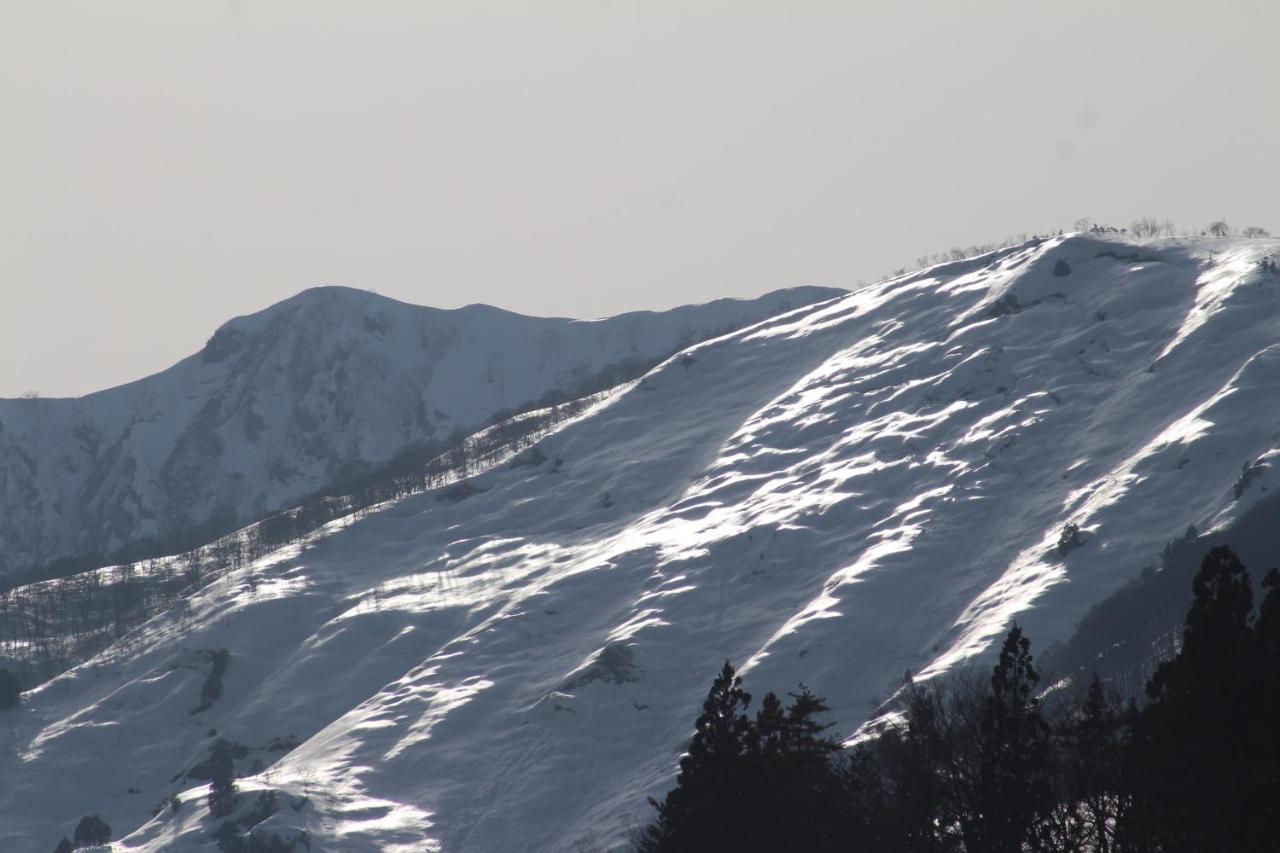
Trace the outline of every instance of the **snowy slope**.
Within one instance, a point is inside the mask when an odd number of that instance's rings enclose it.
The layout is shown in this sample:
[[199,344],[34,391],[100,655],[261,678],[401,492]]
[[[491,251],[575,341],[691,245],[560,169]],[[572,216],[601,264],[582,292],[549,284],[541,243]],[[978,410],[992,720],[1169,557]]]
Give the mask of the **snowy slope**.
[[[196,768],[217,736],[243,745],[241,788],[279,790],[282,807],[258,829],[309,834],[313,851],[561,851],[586,834],[620,844],[624,820],[647,818],[644,796],[666,790],[711,675],[726,658],[743,664],[753,694],[810,684],[827,697],[845,735],[877,711],[905,669],[932,675],[986,649],[1016,615],[1040,649],[1066,634],[1088,607],[1134,575],[1191,522],[1203,529],[1228,522],[1273,484],[1266,473],[1237,501],[1232,490],[1244,461],[1274,456],[1280,446],[1280,280],[1257,267],[1277,241],[1129,244],[1071,235],[891,280],[690,348],[598,408],[543,440],[541,465],[503,465],[474,478],[475,492],[460,502],[420,494],[353,522],[336,522],[305,547],[282,550],[207,587],[181,609],[157,617],[109,653],[33,691],[7,721],[0,770],[0,850],[50,850],[83,813],[98,812],[116,829],[116,851],[215,850]],[[232,652],[221,698],[194,715],[213,649]],[[1060,560],[1054,546],[1068,521],[1082,526],[1087,543]],[[176,792],[184,804],[151,817],[152,806]]]
[[480,305],[449,311],[412,306],[366,292],[330,286],[307,291],[263,311],[225,323],[201,352],[152,377],[78,399],[0,400],[0,574],[62,558],[111,553],[143,541],[200,543],[197,531],[226,532],[419,444],[444,440],[456,430],[471,431],[498,412],[532,402],[553,391],[572,389],[602,370],[663,357],[683,345],[842,292],[826,288],[797,288],[750,300],[726,300],[659,313],[640,312],[597,321],[531,318]]

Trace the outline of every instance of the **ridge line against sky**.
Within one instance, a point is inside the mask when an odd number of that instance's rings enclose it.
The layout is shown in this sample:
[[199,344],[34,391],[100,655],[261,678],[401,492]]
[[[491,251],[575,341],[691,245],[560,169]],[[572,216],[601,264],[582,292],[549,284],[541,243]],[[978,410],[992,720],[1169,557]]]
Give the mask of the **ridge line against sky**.
[[1280,77],[1280,5],[1259,0],[1044,4],[1007,2],[887,4],[834,2],[649,4],[564,0],[538,5],[387,2],[359,9],[332,0],[235,0],[202,4],[67,1],[56,4],[0,2],[0,97],[7,125],[0,142],[0,398],[32,390],[59,397],[119,385],[175,362],[223,322],[319,284],[343,284],[442,309],[481,301],[525,314],[588,318],[812,284],[849,288],[947,248],[1066,227],[1083,215],[1120,225],[1149,214],[1195,229],[1216,218],[1278,230],[1274,144],[1280,133],[1273,83]]

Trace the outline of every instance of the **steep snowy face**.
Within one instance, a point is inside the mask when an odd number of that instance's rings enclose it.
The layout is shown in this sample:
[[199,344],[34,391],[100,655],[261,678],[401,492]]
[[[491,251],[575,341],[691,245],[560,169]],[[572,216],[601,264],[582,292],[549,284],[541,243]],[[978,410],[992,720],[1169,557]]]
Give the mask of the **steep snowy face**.
[[[753,694],[808,684],[827,697],[843,735],[879,711],[906,669],[928,678],[985,651],[1015,617],[1040,649],[1066,634],[1087,608],[1140,571],[1191,522],[1205,530],[1229,521],[1272,485],[1265,470],[1239,491],[1242,462],[1274,459],[1280,365],[1280,280],[1258,266],[1277,242],[1129,245],[1071,235],[897,278],[690,348],[541,443],[538,452],[476,476],[467,491],[413,496],[230,573],[100,657],[33,691],[9,728],[12,747],[1,756],[0,847],[48,847],[86,812],[104,815],[130,851],[209,851],[221,820],[207,814],[199,769],[216,737],[234,741],[246,815],[256,790],[277,790],[281,808],[257,827],[286,839],[306,830],[314,851],[564,851],[589,833],[606,845],[622,842],[624,821],[649,818],[643,796],[668,789],[709,679],[726,658],[742,665]],[[218,699],[199,711],[213,649],[230,652]],[[1081,544],[1060,555],[1057,544],[1066,525],[1079,524]],[[176,793],[180,807],[151,808]]]
[[254,315],[233,320],[216,331],[202,352],[151,378],[79,399],[0,400],[0,574],[61,558],[110,554],[139,542],[197,544],[213,532],[225,532],[410,449],[437,444],[456,432],[473,430],[499,412],[587,385],[603,372],[651,362],[689,343],[843,291],[801,287],[748,301],[727,300],[660,313],[638,313],[592,322],[524,317],[484,306],[445,311],[416,307],[357,290],[330,287],[311,290]]

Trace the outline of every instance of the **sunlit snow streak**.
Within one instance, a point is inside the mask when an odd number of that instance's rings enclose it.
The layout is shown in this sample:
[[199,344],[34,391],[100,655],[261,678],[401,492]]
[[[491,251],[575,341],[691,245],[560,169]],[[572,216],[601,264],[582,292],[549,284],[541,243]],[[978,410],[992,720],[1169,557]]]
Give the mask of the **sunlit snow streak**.
[[1177,331],[1160,353],[1158,359],[1162,360],[1200,329],[1220,310],[1236,288],[1246,280],[1248,274],[1257,264],[1258,254],[1255,247],[1246,246],[1230,249],[1215,256],[1215,263],[1204,271],[1197,280],[1193,304]]

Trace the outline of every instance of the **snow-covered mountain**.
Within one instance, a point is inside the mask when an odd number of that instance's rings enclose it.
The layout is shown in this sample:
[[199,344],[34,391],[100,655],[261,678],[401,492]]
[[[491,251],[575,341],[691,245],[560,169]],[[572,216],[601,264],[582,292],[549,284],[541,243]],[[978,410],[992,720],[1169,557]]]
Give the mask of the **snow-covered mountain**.
[[[106,653],[31,692],[6,719],[0,770],[0,849],[49,850],[85,813],[98,813],[115,829],[116,851],[213,851],[220,821],[207,813],[201,766],[217,738],[233,741],[241,786],[240,827],[291,839],[306,831],[312,851],[563,851],[588,836],[605,845],[622,843],[625,821],[648,819],[644,796],[666,790],[711,676],[726,658],[742,665],[752,693],[810,685],[827,698],[844,735],[878,712],[907,668],[927,678],[985,651],[1016,616],[1039,649],[1068,634],[1085,610],[1141,571],[1192,522],[1204,531],[1229,523],[1274,485],[1265,466],[1280,446],[1280,278],[1259,264],[1280,242],[1212,240],[1136,244],[1073,234],[899,277],[688,348],[541,442],[538,451],[475,476],[468,490],[410,496],[233,571],[128,636]],[[1082,544],[1060,557],[1057,546],[1067,524],[1080,525]],[[275,812],[253,811],[260,790],[277,791]],[[1261,461],[1242,489],[1241,463]],[[217,654],[230,652],[216,692]]]
[[646,364],[708,336],[843,292],[827,288],[794,288],[751,300],[725,300],[658,313],[638,312],[598,321],[529,318],[479,304],[452,311],[422,308],[346,287],[311,289],[256,314],[232,320],[218,329],[201,352],[152,377],[81,398],[0,400],[0,573],[37,567],[59,559],[151,550],[166,543],[193,546],[414,448],[441,444],[450,434],[473,430],[500,412],[589,385],[602,375]]

